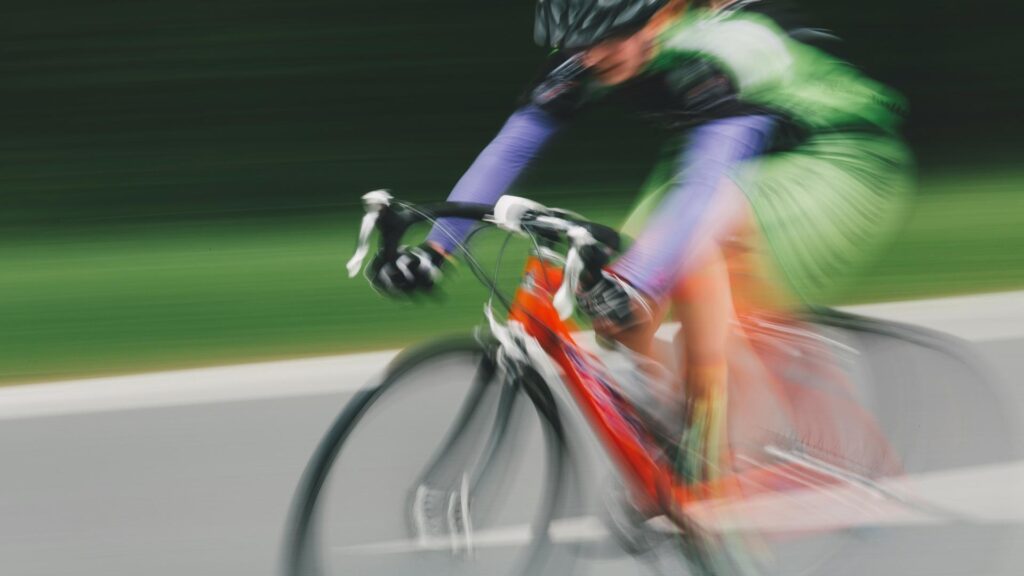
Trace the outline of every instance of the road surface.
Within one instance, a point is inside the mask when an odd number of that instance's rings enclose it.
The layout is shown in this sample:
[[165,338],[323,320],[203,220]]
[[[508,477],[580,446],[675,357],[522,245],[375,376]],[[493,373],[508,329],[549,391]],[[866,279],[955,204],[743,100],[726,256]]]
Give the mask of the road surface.
[[[272,575],[280,574],[280,550],[288,507],[300,474],[315,445],[346,400],[378,371],[394,352],[377,353],[14,387],[0,390],[0,574],[16,576],[73,574],[77,576]],[[1024,532],[1006,526],[1024,525],[1024,481],[1024,470],[1018,461],[960,468],[961,477],[933,475],[920,480],[934,498],[977,519],[979,526],[966,532],[939,523],[903,533],[869,557],[856,557],[831,574],[1024,574]],[[1024,292],[864,307],[855,311],[925,325],[972,340],[994,369],[1004,406],[1015,421],[1024,419]],[[575,564],[576,574],[647,573],[640,564],[608,547],[600,558],[583,558]],[[577,519],[559,526],[565,541],[597,541],[603,538],[602,527],[592,521],[592,510],[580,510]],[[359,489],[360,514],[373,514],[385,486],[363,485]],[[393,550],[398,573],[419,574],[421,568]],[[513,528],[491,533],[494,542],[509,544],[522,536]],[[583,471],[591,479],[605,476],[598,468]],[[979,483],[992,482],[993,490],[970,490]],[[991,532],[1001,539],[997,547],[986,541]],[[416,451],[414,437],[407,449]]]

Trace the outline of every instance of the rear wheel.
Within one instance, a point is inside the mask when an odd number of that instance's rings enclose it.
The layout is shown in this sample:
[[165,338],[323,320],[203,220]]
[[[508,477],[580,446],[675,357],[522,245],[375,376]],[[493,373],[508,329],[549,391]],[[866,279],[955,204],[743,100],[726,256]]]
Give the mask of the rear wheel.
[[730,438],[736,467],[745,466],[749,481],[740,481],[737,498],[710,504],[696,503],[682,514],[686,537],[680,539],[689,560],[699,574],[758,576],[848,573],[853,565],[858,573],[988,573],[997,569],[1012,533],[1007,525],[973,515],[966,504],[993,490],[1002,490],[1008,499],[1015,497],[998,468],[1018,458],[1017,436],[1004,408],[1003,395],[966,342],[914,327],[828,312],[810,319],[812,324],[779,324],[748,336],[760,362],[747,362],[748,366],[770,366],[776,385],[763,384],[772,379],[740,362],[730,374]]
[[445,340],[406,352],[392,363],[379,383],[363,390],[350,401],[321,442],[309,464],[296,494],[286,552],[287,572],[292,575],[429,573],[448,574],[507,574],[534,571],[550,552],[547,533],[565,488],[566,460],[564,436],[555,406],[546,387],[530,372],[511,378],[495,361],[495,348],[471,338]]

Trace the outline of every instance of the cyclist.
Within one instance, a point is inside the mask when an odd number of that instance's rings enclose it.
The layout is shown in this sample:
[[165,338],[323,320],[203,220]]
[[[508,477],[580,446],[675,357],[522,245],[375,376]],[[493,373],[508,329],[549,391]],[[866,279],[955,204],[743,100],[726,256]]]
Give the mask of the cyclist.
[[[612,98],[668,129],[664,151],[624,229],[636,242],[579,295],[580,307],[594,319],[595,329],[642,353],[647,353],[654,332],[670,305],[686,329],[684,347],[688,431],[684,436],[684,472],[689,480],[710,479],[719,458],[725,435],[726,341],[731,321],[744,317],[744,309],[782,309],[822,298],[884,242],[898,220],[911,183],[912,159],[897,134],[903,108],[901,97],[815,46],[821,33],[794,25],[776,3],[768,0],[716,1],[652,0],[539,0],[536,7],[535,41],[554,50],[542,74],[501,129],[455,186],[448,200],[495,203],[546,144],[581,109],[598,100]],[[404,248],[394,261],[375,260],[370,277],[380,290],[394,295],[432,289],[448,256],[473,224],[453,219],[439,222],[423,245]]]

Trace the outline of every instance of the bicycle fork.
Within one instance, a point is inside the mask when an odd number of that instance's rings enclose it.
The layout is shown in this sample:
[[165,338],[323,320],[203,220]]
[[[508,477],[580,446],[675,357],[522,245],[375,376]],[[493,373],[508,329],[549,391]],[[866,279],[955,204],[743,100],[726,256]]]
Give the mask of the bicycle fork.
[[[495,475],[503,447],[507,445],[518,394],[515,383],[493,359],[485,356],[478,369],[475,380],[442,444],[434,454],[410,491],[409,502],[411,528],[421,546],[449,551],[454,555],[472,556],[474,550],[473,527],[473,514],[479,512],[472,508],[472,503],[477,501],[481,491]],[[477,450],[482,435],[473,434],[474,430],[485,425],[492,406],[494,411],[483,445]],[[494,397],[497,392],[496,407]]]

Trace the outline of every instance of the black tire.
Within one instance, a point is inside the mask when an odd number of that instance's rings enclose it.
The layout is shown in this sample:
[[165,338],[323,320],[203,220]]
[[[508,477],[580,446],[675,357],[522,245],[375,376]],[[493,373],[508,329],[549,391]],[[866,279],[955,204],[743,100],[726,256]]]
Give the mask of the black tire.
[[[1019,459],[1022,454],[1019,430],[1009,408],[1012,395],[994,375],[973,344],[950,335],[925,328],[820,308],[811,318],[814,322],[855,335],[863,354],[870,362],[871,380],[877,388],[870,406],[890,435],[903,442],[899,448],[910,474],[1003,463]],[[951,429],[956,433],[948,437],[938,437],[934,434],[944,428]]]
[[[819,308],[805,318],[828,336],[837,337],[856,350],[860,403],[871,414],[900,463],[899,475],[922,477],[1018,461],[1021,453],[1018,430],[1007,409],[1009,395],[992,375],[972,344],[929,329]],[[888,573],[892,572],[978,574],[999,573],[1005,551],[1015,543],[1016,528],[1003,523],[979,521],[943,506],[942,502],[918,499],[914,493],[898,493],[904,508],[927,516],[932,522],[863,526],[795,539],[779,552],[773,549],[761,563],[743,546],[729,546],[723,537],[705,532],[691,524],[686,526],[689,537],[680,541],[695,574],[737,574],[761,576],[801,576],[850,573],[849,566],[858,566],[857,573]]]
[[[469,355],[481,359],[473,391],[501,384],[494,380],[496,346],[472,337],[455,337],[413,348],[404,352],[389,365],[378,383],[362,390],[350,400],[321,441],[308,464],[294,497],[287,530],[284,554],[285,572],[288,576],[326,576],[320,557],[318,537],[318,507],[324,487],[354,429],[381,398],[399,391],[398,382],[416,383],[416,370],[430,369],[429,364],[441,358]],[[519,556],[510,573],[534,573],[540,564],[548,559],[549,551],[548,528],[559,512],[559,503],[563,501],[569,467],[565,436],[556,405],[550,391],[535,372],[527,370],[508,385],[514,388],[513,396],[528,396],[532,402],[518,402],[533,407],[537,412],[546,446],[545,471],[545,492],[532,525],[533,540]],[[459,416],[449,432],[447,440],[438,447],[437,454],[443,455],[465,430],[466,421],[461,421],[477,408],[471,392],[463,402]],[[496,446],[488,446],[487,466],[499,464],[501,457]],[[492,373],[481,378],[480,374],[487,369]],[[502,389],[502,399],[509,395]],[[487,444],[501,444],[500,440]]]

